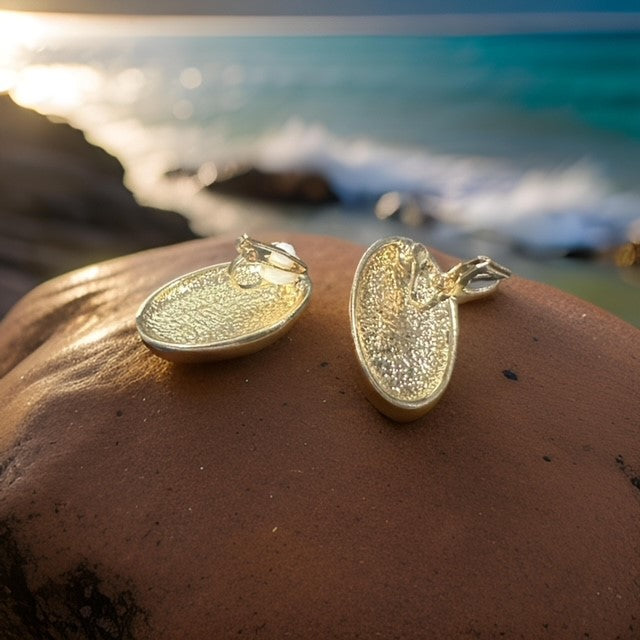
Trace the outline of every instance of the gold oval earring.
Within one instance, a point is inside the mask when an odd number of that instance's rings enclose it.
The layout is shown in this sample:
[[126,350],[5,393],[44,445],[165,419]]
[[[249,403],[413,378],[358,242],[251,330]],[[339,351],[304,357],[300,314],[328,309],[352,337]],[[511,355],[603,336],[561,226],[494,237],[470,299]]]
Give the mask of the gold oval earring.
[[143,302],[136,316],[137,329],[145,345],[158,356],[177,362],[198,362],[231,358],[252,353],[266,347],[288,331],[309,303],[312,287],[306,264],[297,256],[293,247],[285,243],[264,244],[245,235],[238,239],[236,246],[238,255],[233,261],[214,265],[185,274],[160,287]]
[[458,303],[490,295],[502,280],[510,276],[510,271],[484,256],[457,265],[443,273],[424,245],[402,237],[392,237],[377,241],[365,252],[357,268],[351,292],[350,307],[351,330],[357,356],[364,375],[365,389],[372,404],[385,415],[397,421],[412,421],[425,414],[436,404],[448,385],[456,357],[458,330]]

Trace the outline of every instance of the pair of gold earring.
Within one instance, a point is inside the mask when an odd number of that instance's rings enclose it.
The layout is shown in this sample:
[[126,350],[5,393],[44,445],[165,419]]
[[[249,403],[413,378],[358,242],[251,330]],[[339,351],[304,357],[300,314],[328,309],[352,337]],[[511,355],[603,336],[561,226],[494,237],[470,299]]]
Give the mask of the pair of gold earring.
[[[382,413],[397,421],[414,420],[429,411],[442,395],[450,379],[456,356],[458,329],[457,304],[491,294],[502,280],[510,276],[509,270],[483,255],[443,272],[423,245],[402,237],[390,237],[375,242],[363,255],[356,271],[351,292],[350,309],[351,332],[370,401]],[[155,354],[174,362],[194,362],[232,358],[258,351],[283,335],[298,318],[310,300],[312,285],[306,264],[299,258],[291,245],[284,243],[266,244],[243,235],[237,241],[237,257],[231,262],[217,264],[184,275],[166,284],[149,296],[137,312],[136,323],[142,340]]]

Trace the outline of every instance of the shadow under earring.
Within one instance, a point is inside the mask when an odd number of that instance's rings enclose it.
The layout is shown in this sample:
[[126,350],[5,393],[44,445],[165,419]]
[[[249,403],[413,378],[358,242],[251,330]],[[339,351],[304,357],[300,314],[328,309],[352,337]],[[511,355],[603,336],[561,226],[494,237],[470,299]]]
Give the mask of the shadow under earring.
[[458,265],[443,273],[424,245],[402,237],[390,237],[376,242],[365,252],[357,268],[351,292],[350,309],[351,330],[358,359],[364,374],[367,395],[374,406],[381,412],[394,420],[404,422],[417,419],[434,407],[448,385],[456,357],[458,330],[458,304],[492,294],[502,280],[510,276],[509,270],[484,255]]
[[158,356],[177,362],[198,362],[231,358],[255,352],[269,345],[289,330],[308,304],[312,288],[306,264],[298,258],[293,247],[285,243],[264,244],[245,235],[238,239],[236,246],[238,255],[232,262],[220,263],[185,274],[160,287],[143,302],[136,316],[137,329],[145,345]]

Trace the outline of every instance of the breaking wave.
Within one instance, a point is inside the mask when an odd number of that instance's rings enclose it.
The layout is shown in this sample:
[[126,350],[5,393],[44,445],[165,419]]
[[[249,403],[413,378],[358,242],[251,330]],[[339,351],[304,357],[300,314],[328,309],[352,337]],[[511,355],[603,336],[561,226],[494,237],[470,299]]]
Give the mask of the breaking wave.
[[309,125],[295,118],[280,129],[265,136],[255,149],[255,164],[266,170],[311,170],[321,173],[328,179],[343,202],[352,204],[376,199],[385,193],[393,191],[411,196],[421,203],[427,215],[467,231],[493,231],[523,246],[536,250],[559,250],[577,248],[605,248],[624,240],[629,223],[640,217],[640,194],[616,192],[598,165],[585,160],[554,168],[521,168],[494,159],[435,154],[423,149],[413,150],[389,148],[367,139],[348,140],[333,135],[321,125]]

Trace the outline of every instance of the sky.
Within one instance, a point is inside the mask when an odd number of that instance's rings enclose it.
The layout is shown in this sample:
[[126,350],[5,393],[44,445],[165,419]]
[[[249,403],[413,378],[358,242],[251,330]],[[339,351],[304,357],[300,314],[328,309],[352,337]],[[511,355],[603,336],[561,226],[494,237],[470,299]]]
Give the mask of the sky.
[[307,0],[0,0],[0,9],[34,11],[83,13],[182,15],[371,15],[417,14],[492,13],[585,12],[640,12],[640,0],[410,0],[318,0],[314,3]]

